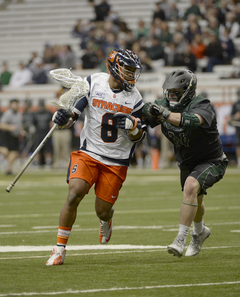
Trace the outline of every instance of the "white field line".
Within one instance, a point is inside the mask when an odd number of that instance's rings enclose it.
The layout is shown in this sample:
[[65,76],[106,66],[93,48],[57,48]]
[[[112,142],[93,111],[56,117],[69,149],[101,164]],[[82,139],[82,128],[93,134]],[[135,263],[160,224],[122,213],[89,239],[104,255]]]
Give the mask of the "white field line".
[[[102,245],[98,244],[100,245],[79,245],[73,246],[75,245],[69,245],[67,246],[67,250],[71,251],[88,250],[127,250],[140,249],[138,250],[144,249],[142,250],[149,249],[164,249],[167,247],[165,246],[160,246],[146,245],[148,246],[140,245],[131,245],[127,244],[119,245]],[[0,246],[0,252],[30,252],[43,251],[47,251],[52,250],[52,246]]]
[[[94,250],[100,251],[123,250],[131,252],[133,250],[144,250],[142,251],[151,250],[166,250],[167,246],[162,246],[146,245],[148,246],[140,245],[130,245],[126,244],[122,245],[102,245],[98,244],[100,245],[68,245],[67,248],[68,251],[96,251]],[[51,251],[53,247],[54,246],[0,246],[0,253],[21,252],[40,252]],[[239,248],[239,246],[219,246],[215,247],[204,247],[201,249],[224,249]]]
[[[135,210],[126,210],[120,211],[116,210],[115,213],[119,215],[132,214],[139,214],[158,213],[159,213],[179,212],[179,208],[171,208],[169,209],[155,209]],[[32,218],[47,217],[51,216],[52,217],[56,216],[59,217],[59,213],[44,214],[42,213],[40,214],[25,214],[19,215],[21,214],[11,215],[0,215],[0,219],[7,219],[26,218]],[[240,206],[231,206],[229,207],[208,207],[207,209],[208,213],[210,211],[229,210],[236,210],[240,209]],[[95,213],[93,212],[81,212],[81,216],[95,215]]]
[[214,286],[229,285],[235,285],[240,284],[240,281],[235,281],[233,282],[225,282],[207,283],[189,284],[169,285],[146,286],[136,287],[111,288],[101,289],[78,290],[72,290],[70,289],[66,291],[52,292],[38,292],[40,293],[35,292],[31,292],[27,293],[28,292],[16,293],[4,294],[0,294],[0,297],[15,296],[36,296],[45,295],[43,296],[51,295],[55,295],[66,294],[66,295],[73,294],[88,293],[109,292],[121,291],[140,290],[161,289],[171,288],[192,287]]
[[[56,226],[36,226],[32,227],[33,231],[10,231],[0,232],[0,235],[4,235],[31,234],[48,233],[55,232],[58,228],[58,226],[54,225]],[[154,229],[158,230],[160,229],[165,232],[173,232],[178,231],[178,225],[168,225],[164,226],[114,226],[114,230],[131,230],[150,229]],[[73,231],[80,232],[84,232],[97,231],[100,229],[98,228],[75,228],[80,226],[77,225],[73,227]],[[211,223],[206,225],[210,226],[214,226],[214,225],[218,226],[223,225],[240,225],[240,222],[225,222],[221,223]],[[15,227],[15,225],[2,225],[5,227]],[[240,232],[237,230],[232,230],[229,232]]]

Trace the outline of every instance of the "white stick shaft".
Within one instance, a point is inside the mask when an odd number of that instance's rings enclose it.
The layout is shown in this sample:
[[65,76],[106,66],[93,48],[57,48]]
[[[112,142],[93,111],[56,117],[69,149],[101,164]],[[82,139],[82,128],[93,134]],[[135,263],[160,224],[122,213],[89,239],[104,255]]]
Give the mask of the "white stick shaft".
[[47,141],[51,136],[54,131],[57,127],[57,124],[54,124],[54,125],[42,141],[30,157],[28,161],[26,163],[21,169],[17,175],[15,176],[14,180],[10,183],[6,189],[7,192],[10,192],[13,187],[24,172],[26,169],[30,164],[39,151],[40,151]]

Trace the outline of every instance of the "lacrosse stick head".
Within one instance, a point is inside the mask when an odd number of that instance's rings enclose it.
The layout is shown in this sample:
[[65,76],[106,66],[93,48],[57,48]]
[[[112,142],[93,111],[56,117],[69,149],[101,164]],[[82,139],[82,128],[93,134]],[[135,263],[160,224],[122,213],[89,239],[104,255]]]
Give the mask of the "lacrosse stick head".
[[69,69],[65,68],[61,68],[59,69],[52,70],[51,69],[50,74],[56,81],[60,82],[63,87],[70,88],[74,85],[74,83],[78,81],[82,81],[83,79],[79,76],[74,75]]
[[86,80],[82,80],[80,81],[76,81],[71,88],[71,89],[64,94],[59,98],[60,102],[60,104],[54,101],[53,103],[59,107],[62,108],[70,110],[75,106],[77,102],[87,95],[89,91],[89,84]]

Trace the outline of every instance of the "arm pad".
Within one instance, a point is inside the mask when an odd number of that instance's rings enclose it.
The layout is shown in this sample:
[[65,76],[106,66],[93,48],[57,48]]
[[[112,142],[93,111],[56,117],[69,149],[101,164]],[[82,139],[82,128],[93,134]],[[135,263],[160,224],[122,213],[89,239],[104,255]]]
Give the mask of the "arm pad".
[[184,111],[181,115],[181,121],[179,126],[183,128],[185,130],[193,130],[197,128],[199,126],[200,122],[199,118],[194,114],[193,113],[189,114],[185,112]]

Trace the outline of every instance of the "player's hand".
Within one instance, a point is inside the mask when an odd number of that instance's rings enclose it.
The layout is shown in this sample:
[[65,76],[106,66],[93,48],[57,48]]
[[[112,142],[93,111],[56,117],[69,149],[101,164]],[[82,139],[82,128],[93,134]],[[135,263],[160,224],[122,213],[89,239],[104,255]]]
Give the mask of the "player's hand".
[[52,121],[57,124],[57,125],[61,127],[65,125],[69,122],[69,118],[73,116],[73,113],[69,110],[64,109],[60,109],[58,110],[54,113],[54,114],[52,118]]
[[149,111],[150,113],[153,117],[157,117],[162,123],[166,121],[169,116],[171,112],[172,111],[170,111],[165,107],[161,105],[154,104],[153,103],[150,107]]
[[141,123],[140,119],[134,117],[128,114],[122,113],[123,112],[118,112],[112,117],[117,120],[116,127],[120,129],[126,130],[131,133],[132,133],[132,131],[135,136],[141,128]]

